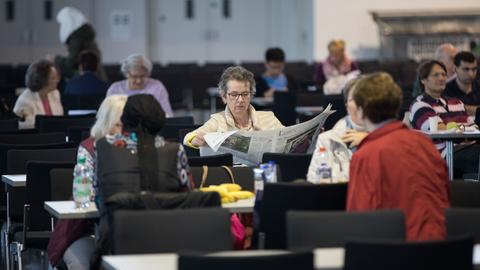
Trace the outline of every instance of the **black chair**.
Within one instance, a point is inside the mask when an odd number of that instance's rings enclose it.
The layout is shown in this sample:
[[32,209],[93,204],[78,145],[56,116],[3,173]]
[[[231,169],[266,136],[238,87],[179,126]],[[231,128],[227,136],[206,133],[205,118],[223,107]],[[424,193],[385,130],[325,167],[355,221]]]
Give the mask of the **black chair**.
[[309,165],[312,158],[312,154],[295,154],[273,153],[264,153],[262,158],[262,162],[265,163],[270,161],[274,161],[280,168],[281,173],[282,177],[282,182],[291,182],[297,179],[306,179],[307,174]]
[[289,211],[287,214],[287,244],[289,249],[303,249],[321,247],[343,247],[346,242],[354,240],[371,240],[376,239],[405,240],[404,216],[402,212],[397,210],[385,210],[383,211],[361,212],[352,213],[332,211],[328,212],[312,211]]
[[450,184],[450,193],[451,207],[480,208],[480,182],[464,181],[451,181]]
[[70,141],[76,144],[77,145],[81,143],[82,141],[90,136],[90,127],[79,127],[73,126],[67,128],[67,133],[68,141]]
[[37,115],[35,122],[35,128],[39,130],[40,133],[51,132],[67,132],[68,128],[73,126],[78,127],[88,127],[88,128],[92,127],[95,121],[95,115],[90,115],[68,116],[51,116]]
[[202,251],[210,251],[231,250],[233,246],[230,230],[230,215],[227,210],[219,208],[207,208],[203,209],[158,210],[134,211],[118,211],[114,214],[113,241],[113,254],[120,254],[151,253],[168,252],[178,252],[183,250]]
[[[251,167],[230,167],[234,177],[235,182],[241,186],[243,190],[247,190],[254,191],[254,181],[253,172]],[[205,180],[205,185],[218,185],[224,183],[230,183],[230,177],[227,171],[222,167],[214,167],[212,166],[208,168],[207,178]],[[190,167],[190,172],[191,172],[195,187],[200,187],[202,180],[202,176],[204,172],[204,167]]]
[[69,162],[75,162],[76,158],[77,150],[76,148],[64,148],[62,149],[12,149],[7,152],[7,171],[11,174],[21,174],[27,171],[26,169],[28,161],[46,161]]
[[65,95],[62,97],[62,101],[65,111],[72,110],[98,110],[102,102],[105,98],[105,95]]
[[73,168],[76,164],[65,162],[37,162],[33,161],[28,163],[27,168],[27,178],[25,200],[23,208],[23,230],[15,233],[13,238],[14,242],[11,244],[14,255],[17,256],[17,262],[22,263],[21,254],[28,248],[34,248],[46,250],[53,226],[51,218],[49,214],[44,208],[44,201],[51,201],[50,172],[53,168]]
[[284,126],[290,126],[296,124],[297,116],[295,108],[296,106],[296,97],[295,93],[289,92],[280,92],[276,91],[274,94],[273,112],[280,121]]
[[191,116],[183,116],[181,117],[174,117],[166,118],[165,125],[194,125],[194,118]]
[[278,183],[276,184],[266,184],[264,188],[263,197],[259,209],[260,222],[259,233],[259,247],[263,247],[263,242],[266,249],[286,249],[286,213],[290,210],[345,210],[346,206],[347,184],[334,184],[316,185],[305,183]]
[[[199,150],[190,147],[184,146],[185,151],[188,157],[196,157],[200,156]],[[180,129],[178,132],[178,142],[183,143],[183,141],[186,135],[190,132],[194,130],[193,128],[189,128],[185,129]]]
[[51,170],[50,171],[50,186],[51,190],[50,191],[52,201],[57,201],[70,200],[72,197],[73,173],[73,168],[56,168]]
[[[69,162],[75,162],[75,155],[72,143],[64,143],[62,144],[36,145],[0,145],[0,163],[2,174],[23,174],[27,172],[27,163],[32,160],[27,156],[31,153],[35,156],[35,161]],[[13,188],[7,187],[9,192],[10,215],[14,221],[18,221],[22,219],[23,213],[23,206],[25,199],[25,187],[17,187]],[[18,158],[13,158],[6,160],[1,159],[7,159],[8,153],[13,150],[18,151]],[[5,191],[3,187],[0,187],[0,199],[2,199],[2,204],[6,202]],[[39,152],[29,152],[32,150],[43,150]],[[48,154],[49,150],[52,150],[54,154]],[[28,150],[28,152],[22,152],[21,150]],[[71,158],[67,160],[66,158]]]
[[232,270],[267,270],[271,269],[280,270],[289,270],[293,269],[298,270],[314,270],[314,257],[312,252],[283,253],[279,251],[280,254],[270,255],[256,255],[253,253],[247,253],[242,256],[240,251],[238,255],[221,254],[222,252],[204,255],[192,255],[180,254],[178,262],[178,270],[197,270],[201,269],[216,270],[223,270],[227,269]]
[[29,134],[0,134],[0,144],[14,144],[18,145],[23,144],[45,144],[62,143],[66,142],[66,134],[62,132],[56,132],[52,133],[45,133],[35,134],[37,133]]
[[473,235],[476,243],[480,243],[480,208],[451,208],[446,210],[445,214],[446,218],[447,233],[448,237],[454,237],[468,234]]
[[325,108],[329,105],[327,104],[332,104],[332,109],[335,110],[335,113],[331,114],[326,120],[324,124],[324,130],[329,130],[342,118],[347,115],[344,98],[343,95],[327,95],[323,97],[323,101],[321,105]]
[[229,153],[225,153],[225,154],[214,155],[208,156],[194,157],[190,157],[188,158],[188,162],[190,166],[225,166],[233,166],[233,155]]
[[[160,135],[164,137],[165,139],[173,141],[177,141],[179,138],[179,131],[183,129],[189,129],[194,130],[201,126],[200,125],[186,124],[165,124],[160,132]],[[178,141],[181,142],[183,141]]]
[[352,242],[346,244],[344,270],[362,270],[366,269],[373,270],[403,270],[407,269],[412,270],[439,269],[471,270],[473,267],[472,263],[473,239],[470,237],[466,238],[454,239],[444,241],[420,242],[396,242],[392,241],[388,242]]
[[10,131],[0,131],[0,135],[15,135],[32,134],[38,134],[38,130],[34,128],[30,128],[32,129],[22,129]]
[[17,131],[18,129],[18,119],[7,119],[5,120],[0,120],[0,132],[11,131]]

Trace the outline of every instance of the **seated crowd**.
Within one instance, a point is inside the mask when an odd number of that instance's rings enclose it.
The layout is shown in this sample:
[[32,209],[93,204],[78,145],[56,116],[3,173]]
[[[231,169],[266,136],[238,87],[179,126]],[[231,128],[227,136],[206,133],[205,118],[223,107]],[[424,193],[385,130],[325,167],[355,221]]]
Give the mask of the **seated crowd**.
[[[312,159],[305,177],[308,182],[318,184],[318,170],[321,165],[320,149],[325,149],[330,163],[333,182],[348,182],[346,210],[351,212],[398,208],[405,214],[406,239],[410,241],[439,240],[446,238],[445,211],[450,205],[448,171],[441,154],[445,147],[443,141],[433,141],[421,131],[431,132],[430,118],[434,118],[440,131],[450,128],[453,122],[458,126],[473,126],[480,121],[480,90],[476,80],[477,62],[472,53],[463,51],[453,55],[453,75],[442,60],[427,60],[418,67],[417,81],[420,91],[410,107],[409,126],[397,120],[403,99],[402,90],[389,74],[382,72],[361,75],[349,80],[350,72],[358,70],[357,64],[345,55],[345,41],[335,40],[328,44],[329,57],[316,67],[314,78],[322,84],[337,76],[343,76],[335,89],[342,94],[347,113],[334,127],[319,134],[312,155]],[[256,75],[241,66],[232,66],[225,69],[218,83],[219,95],[225,106],[223,111],[213,114],[199,127],[186,134],[182,144],[165,140],[160,134],[167,118],[174,116],[167,89],[161,81],[151,78],[152,63],[142,55],[132,53],[122,61],[121,70],[126,79],[110,84],[99,79],[95,73],[100,63],[97,55],[90,51],[81,52],[79,60],[79,75],[67,81],[64,95],[95,95],[106,96],[98,110],[95,123],[90,131],[90,136],[78,145],[78,160],[86,158],[86,163],[95,175],[92,187],[95,202],[100,214],[99,221],[90,223],[79,220],[61,220],[57,222],[48,249],[51,266],[57,266],[62,260],[69,269],[87,269],[98,266],[100,256],[110,253],[112,246],[111,231],[112,214],[125,194],[147,192],[190,193],[195,189],[184,145],[191,148],[206,146],[204,134],[237,130],[250,131],[262,131],[279,129],[285,127],[271,111],[256,110],[250,103],[254,97],[273,97],[275,91],[294,92],[299,88],[295,78],[284,72],[285,54],[279,47],[266,50],[265,72]],[[64,115],[58,84],[61,73],[51,61],[41,60],[30,65],[25,76],[28,89],[19,96],[13,111],[21,119],[20,128],[34,128],[36,115]],[[458,175],[478,172],[479,146],[459,144],[454,165]],[[442,45],[441,50],[452,47]],[[95,230],[95,238],[90,237]],[[91,92],[82,92],[84,88]]]

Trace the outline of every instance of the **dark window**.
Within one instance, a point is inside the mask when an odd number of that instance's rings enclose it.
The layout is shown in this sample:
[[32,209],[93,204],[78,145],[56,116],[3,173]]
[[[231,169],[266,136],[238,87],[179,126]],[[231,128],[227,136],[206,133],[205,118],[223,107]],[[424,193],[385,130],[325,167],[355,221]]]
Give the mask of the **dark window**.
[[193,0],[186,0],[186,18],[189,19],[193,19],[194,17],[194,5]]
[[223,17],[226,18],[230,18],[231,16],[231,1],[229,0],[223,0]]
[[5,12],[6,21],[12,21],[14,20],[15,8],[14,1],[12,0],[10,0],[5,2]]
[[44,17],[46,21],[48,21],[52,20],[52,13],[53,5],[52,1],[48,0],[44,2]]

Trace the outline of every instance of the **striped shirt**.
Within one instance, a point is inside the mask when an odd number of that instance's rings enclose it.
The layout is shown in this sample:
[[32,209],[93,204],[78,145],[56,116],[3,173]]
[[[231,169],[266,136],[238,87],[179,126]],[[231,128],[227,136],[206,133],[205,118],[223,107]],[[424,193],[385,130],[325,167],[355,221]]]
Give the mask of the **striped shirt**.
[[428,118],[438,116],[440,123],[446,124],[450,122],[454,122],[469,125],[474,123],[474,119],[467,114],[463,103],[459,99],[442,96],[438,99],[436,99],[428,95],[424,94],[417,97],[412,104],[410,108],[410,121],[413,128],[429,132],[429,125]]

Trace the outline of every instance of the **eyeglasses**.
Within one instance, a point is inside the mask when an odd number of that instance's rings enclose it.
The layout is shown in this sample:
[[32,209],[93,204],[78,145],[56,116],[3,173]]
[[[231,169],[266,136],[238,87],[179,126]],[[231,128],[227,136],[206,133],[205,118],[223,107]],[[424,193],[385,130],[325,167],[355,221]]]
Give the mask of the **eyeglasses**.
[[235,100],[239,98],[240,96],[244,99],[249,98],[251,94],[250,92],[246,92],[240,93],[232,92],[234,93],[227,93],[227,94],[231,99],[235,99]]

